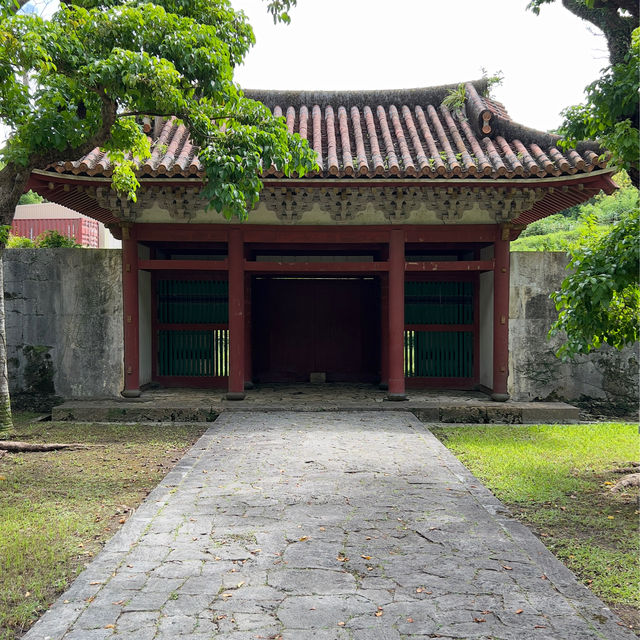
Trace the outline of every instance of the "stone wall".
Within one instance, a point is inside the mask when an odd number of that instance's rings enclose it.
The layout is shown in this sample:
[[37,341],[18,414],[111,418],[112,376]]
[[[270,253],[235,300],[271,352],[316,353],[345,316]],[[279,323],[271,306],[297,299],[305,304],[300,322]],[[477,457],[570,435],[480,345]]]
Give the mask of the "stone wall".
[[54,371],[55,394],[65,397],[104,397],[117,395],[122,388],[123,370],[123,350],[121,271],[120,250],[55,248],[51,249],[6,249],[3,254],[6,324],[8,345],[10,386],[13,393],[18,392],[24,387],[25,346],[48,347]]
[[514,400],[559,399],[569,401],[600,400],[624,408],[638,409],[638,371],[639,355],[638,344],[621,352],[605,347],[586,356],[581,356],[571,363],[563,363],[553,355],[560,343],[560,338],[548,339],[547,334],[557,315],[550,293],[558,289],[566,275],[567,256],[561,252],[512,252],[511,257],[510,339],[510,365],[509,390]]
[[[122,388],[123,362],[121,258],[118,250],[40,249],[12,249],[4,251],[6,319],[10,362],[10,381],[13,392],[23,389],[26,347],[48,346],[54,370],[55,393],[66,398],[117,396]],[[559,342],[546,339],[548,330],[556,315],[550,293],[557,289],[565,276],[566,256],[562,253],[516,252],[511,254],[512,268],[510,320],[510,365],[509,390],[515,400],[560,399],[571,401],[592,398],[638,406],[638,347],[620,352],[610,349],[600,350],[571,364],[561,363],[553,354]]]

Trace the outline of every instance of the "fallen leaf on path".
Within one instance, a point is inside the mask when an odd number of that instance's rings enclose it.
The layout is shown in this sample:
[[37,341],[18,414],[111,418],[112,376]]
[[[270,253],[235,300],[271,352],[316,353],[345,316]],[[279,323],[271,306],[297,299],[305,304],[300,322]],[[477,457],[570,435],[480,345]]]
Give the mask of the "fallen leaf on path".
[[366,555],[361,555],[361,558],[366,559],[368,560],[372,558],[372,556]]
[[519,614],[518,615],[522,613],[523,613],[523,609],[519,609],[515,611],[515,614]]
[[486,622],[486,619],[482,618],[475,618],[474,617],[473,622],[478,623],[482,623]]

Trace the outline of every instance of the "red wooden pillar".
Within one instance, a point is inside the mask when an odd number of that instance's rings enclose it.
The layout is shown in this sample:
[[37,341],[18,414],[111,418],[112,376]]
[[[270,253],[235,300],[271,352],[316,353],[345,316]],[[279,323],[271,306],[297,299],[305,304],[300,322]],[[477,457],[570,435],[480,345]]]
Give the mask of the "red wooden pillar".
[[494,320],[493,343],[493,380],[492,399],[496,401],[505,401],[509,399],[507,388],[509,357],[508,341],[509,337],[509,297],[510,275],[510,244],[508,239],[503,236],[494,242],[494,256],[495,260],[494,277]]
[[228,392],[226,396],[228,400],[244,400],[245,366],[245,292],[244,269],[244,251],[242,229],[230,229],[228,241],[229,319],[229,367]]
[[135,233],[135,227],[122,226],[122,277],[123,299],[124,339],[124,388],[121,394],[125,397],[139,397],[141,393],[139,381],[139,317],[138,248]]
[[389,352],[388,339],[389,321],[388,278],[386,274],[383,274],[380,279],[381,295],[381,371],[380,388],[385,390],[388,389],[389,373]]
[[388,322],[388,392],[387,399],[392,400],[406,400],[404,370],[404,304],[405,260],[404,229],[392,229],[390,233],[389,251],[388,304],[389,311]]
[[245,357],[244,386],[245,390],[249,389],[253,389],[252,362],[252,355],[251,351],[252,341],[252,321],[251,298],[251,275],[246,273],[245,278]]

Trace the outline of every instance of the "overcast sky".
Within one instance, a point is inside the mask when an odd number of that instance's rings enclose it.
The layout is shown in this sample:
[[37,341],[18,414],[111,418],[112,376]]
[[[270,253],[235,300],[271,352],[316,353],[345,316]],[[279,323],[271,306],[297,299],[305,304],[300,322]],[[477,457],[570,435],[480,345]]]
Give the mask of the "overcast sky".
[[501,70],[504,76],[503,84],[494,91],[495,98],[503,102],[513,119],[525,125],[545,130],[556,128],[561,123],[560,110],[583,101],[583,88],[598,77],[599,71],[608,64],[605,39],[589,23],[582,21],[557,4],[545,6],[538,17],[526,10],[527,0],[303,0],[291,13],[291,25],[274,25],[263,0],[231,0],[236,9],[242,9],[248,16],[256,34],[257,43],[235,76],[243,88],[266,89],[389,89],[422,87],[460,82],[481,77],[483,67],[491,74]]

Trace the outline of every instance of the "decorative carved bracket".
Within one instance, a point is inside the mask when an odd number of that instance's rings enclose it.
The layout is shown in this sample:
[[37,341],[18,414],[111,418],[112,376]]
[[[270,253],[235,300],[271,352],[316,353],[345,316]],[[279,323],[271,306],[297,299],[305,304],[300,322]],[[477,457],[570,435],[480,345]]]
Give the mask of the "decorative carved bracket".
[[260,200],[264,203],[268,210],[274,212],[279,220],[287,222],[299,222],[302,218],[303,214],[309,211],[312,207],[312,197],[308,190],[304,189],[283,187],[281,188],[274,188],[266,187],[260,195]]
[[[460,221],[465,213],[476,206],[492,215],[498,224],[511,222],[545,196],[547,190],[543,188],[430,186],[412,187],[333,187],[311,188],[266,186],[259,200],[282,221],[292,223],[301,221],[305,212],[309,212],[316,203],[336,222],[344,222],[354,220],[372,203],[383,212],[385,218],[391,222],[402,222],[408,220],[412,212],[425,205],[434,210],[438,218],[446,223]],[[167,211],[174,220],[189,221],[203,206],[198,187],[190,186],[153,186],[140,190],[137,203],[122,198],[109,187],[86,187],[100,206],[113,212],[123,222],[134,222],[141,211],[156,206]]]
[[424,193],[420,189],[399,187],[388,187],[382,189],[377,192],[382,205],[385,218],[392,222],[404,221],[408,219],[411,213],[419,208],[424,197]]
[[436,212],[437,217],[446,223],[461,220],[464,212],[470,210],[477,202],[478,198],[473,189],[464,187],[461,188],[455,187],[440,188],[430,189],[425,192],[425,200]]
[[196,211],[203,208],[203,202],[199,195],[200,190],[189,186],[174,186],[160,187],[153,186],[145,188],[141,188],[137,195],[138,199],[135,203],[120,196],[109,187],[90,187],[86,189],[102,208],[107,209],[115,214],[122,221],[134,222],[141,211],[157,206],[161,209],[166,210],[172,218],[181,221],[188,221],[194,216]]
[[513,188],[491,188],[483,191],[479,198],[479,202],[481,207],[488,211],[494,216],[497,223],[503,223],[510,222],[516,218],[522,213],[532,208],[536,202],[542,199],[546,193],[545,189],[539,188],[532,189],[528,188],[519,189]]
[[149,209],[155,204],[160,208],[169,212],[169,215],[173,218],[180,221],[187,221],[194,217],[196,211],[203,208],[203,201],[199,196],[200,190],[184,186],[169,186],[165,187],[152,187],[144,190],[139,199],[141,209]]
[[343,222],[353,220],[363,212],[367,205],[372,199],[372,194],[370,189],[364,188],[357,189],[351,188],[327,188],[319,190],[314,200],[320,203],[323,210],[328,211],[331,219],[337,222]]
[[120,197],[110,186],[104,187],[97,187],[92,194],[95,198],[99,206],[110,211],[116,215],[120,220],[132,222],[136,220],[139,210],[139,206],[135,203],[125,198]]
[[424,197],[427,203],[435,210],[438,217],[445,222],[452,222],[461,220],[464,212],[471,210],[475,205],[488,212],[494,217],[497,223],[509,222],[516,218],[523,212],[533,207],[535,203],[545,195],[545,190],[540,188],[533,189],[527,188],[522,189],[489,187],[489,188],[448,187],[444,188],[426,189]]

